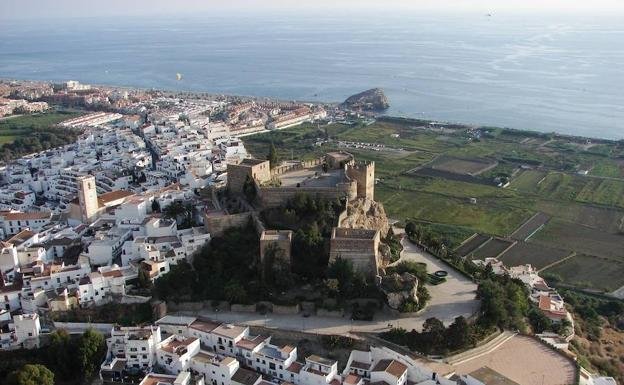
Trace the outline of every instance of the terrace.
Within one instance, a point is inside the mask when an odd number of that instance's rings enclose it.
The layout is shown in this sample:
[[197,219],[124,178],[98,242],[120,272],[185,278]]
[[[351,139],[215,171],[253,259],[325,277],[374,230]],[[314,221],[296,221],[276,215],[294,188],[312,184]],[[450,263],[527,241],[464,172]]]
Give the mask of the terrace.
[[287,172],[279,176],[279,178],[283,187],[293,187],[297,186],[306,187],[333,187],[346,181],[346,177],[343,170],[330,170],[326,173],[322,170],[321,166],[316,166],[318,167],[300,169]]

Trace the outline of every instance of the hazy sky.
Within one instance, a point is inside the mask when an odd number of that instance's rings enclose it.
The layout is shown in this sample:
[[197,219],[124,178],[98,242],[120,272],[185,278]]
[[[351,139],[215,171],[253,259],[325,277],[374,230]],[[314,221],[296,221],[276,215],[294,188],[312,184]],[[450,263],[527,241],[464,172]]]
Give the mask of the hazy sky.
[[568,11],[572,12],[603,11],[613,11],[624,12],[624,0],[375,0],[208,0],[0,0],[0,19],[43,18],[99,16],[112,16],[150,14],[185,14],[202,12],[206,13],[226,10],[251,12],[285,10],[302,11],[365,8],[379,8],[389,11],[394,9],[409,8],[423,10],[475,12],[510,12],[531,10],[544,11]]

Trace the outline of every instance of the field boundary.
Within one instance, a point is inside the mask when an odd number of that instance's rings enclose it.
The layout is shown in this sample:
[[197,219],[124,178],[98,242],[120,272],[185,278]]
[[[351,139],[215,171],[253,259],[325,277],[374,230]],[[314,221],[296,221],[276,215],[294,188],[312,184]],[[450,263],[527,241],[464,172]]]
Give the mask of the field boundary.
[[574,251],[571,251],[570,255],[567,256],[550,264],[545,266],[538,270],[537,271],[538,273],[544,271],[549,268],[551,268],[568,260],[576,256],[578,254]]

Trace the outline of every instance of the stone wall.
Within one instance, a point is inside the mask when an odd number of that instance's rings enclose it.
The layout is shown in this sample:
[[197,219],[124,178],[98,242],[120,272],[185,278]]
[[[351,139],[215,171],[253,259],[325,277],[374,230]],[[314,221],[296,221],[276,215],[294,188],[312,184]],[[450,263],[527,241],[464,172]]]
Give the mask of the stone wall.
[[251,212],[245,212],[245,213],[211,216],[206,215],[204,218],[204,225],[207,232],[213,237],[222,235],[224,231],[230,228],[239,227],[243,227],[247,225],[252,217]]
[[316,309],[316,315],[320,317],[334,317],[339,318],[344,317],[344,312],[341,308],[341,310],[329,310],[321,308]]
[[318,166],[323,164],[324,160],[322,157],[309,161],[303,161],[286,163],[276,167],[271,170],[271,176],[275,177],[283,174],[289,172],[306,168],[310,168]]
[[350,200],[355,199],[357,192],[357,185],[355,182],[339,183],[334,187],[259,187],[259,198],[263,207],[271,208],[283,206],[298,193],[303,193],[315,197],[332,200],[346,197]]
[[237,194],[242,193],[244,185],[248,177],[259,182],[260,184],[270,180],[271,176],[270,166],[268,161],[246,159],[240,164],[227,164],[227,185],[230,192]]
[[256,312],[256,304],[247,305],[241,304],[232,304],[231,307],[231,311],[234,312],[241,312],[252,313]]
[[301,309],[299,304],[291,305],[293,306],[283,305],[279,305],[273,304],[272,307],[272,312],[276,314],[287,314],[291,315],[299,313]]
[[351,261],[353,265],[354,269],[370,276],[376,276],[380,263],[380,259],[378,251],[380,240],[380,235],[377,230],[373,238],[366,235],[358,236],[357,232],[369,232],[372,230],[354,229],[334,228],[330,242],[330,262],[336,260],[338,257]]

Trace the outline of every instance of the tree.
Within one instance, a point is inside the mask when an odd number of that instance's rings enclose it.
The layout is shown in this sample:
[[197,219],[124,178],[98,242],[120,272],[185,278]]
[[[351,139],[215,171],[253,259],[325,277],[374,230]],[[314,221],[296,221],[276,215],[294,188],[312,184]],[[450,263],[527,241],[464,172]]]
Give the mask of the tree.
[[68,333],[63,329],[59,329],[51,333],[49,346],[47,350],[48,355],[47,360],[51,367],[56,368],[55,371],[61,379],[68,379],[75,375],[75,367],[72,358],[74,354],[71,339]]
[[465,348],[473,345],[475,341],[473,332],[472,327],[466,320],[463,316],[460,316],[455,318],[454,322],[451,324],[447,330],[447,339],[449,346],[449,348],[453,350]]
[[352,290],[354,281],[355,272],[351,261],[339,257],[329,265],[327,275],[331,279],[336,279],[338,282],[338,288],[339,294],[343,297],[347,297]]
[[146,289],[150,289],[154,286],[150,278],[149,274],[145,269],[141,268],[139,269],[138,278],[138,284],[140,288]]
[[435,351],[439,351],[445,348],[446,329],[443,323],[438,318],[433,317],[425,320],[422,333],[432,349]]
[[155,198],[152,202],[151,207],[153,212],[161,212],[160,205],[156,199]]
[[7,379],[8,385],[54,385],[54,373],[43,365],[37,364],[26,364],[19,369],[11,373]]
[[270,168],[274,168],[275,167],[279,164],[279,160],[278,156],[277,151],[273,142],[271,142],[268,154],[267,155],[267,160],[269,160],[270,164]]
[[87,329],[79,339],[77,348],[78,356],[78,362],[80,365],[82,376],[86,379],[90,379],[97,371],[105,349],[105,340],[102,334],[92,329]]
[[247,293],[244,287],[238,282],[231,280],[224,288],[224,295],[227,301],[234,303],[242,303],[246,302],[248,298]]
[[416,225],[414,222],[410,221],[406,224],[405,228],[405,232],[409,237],[413,237],[416,231]]
[[538,309],[532,308],[528,314],[528,318],[531,325],[534,333],[542,333],[552,328],[552,324],[551,320],[547,317],[540,311]]

